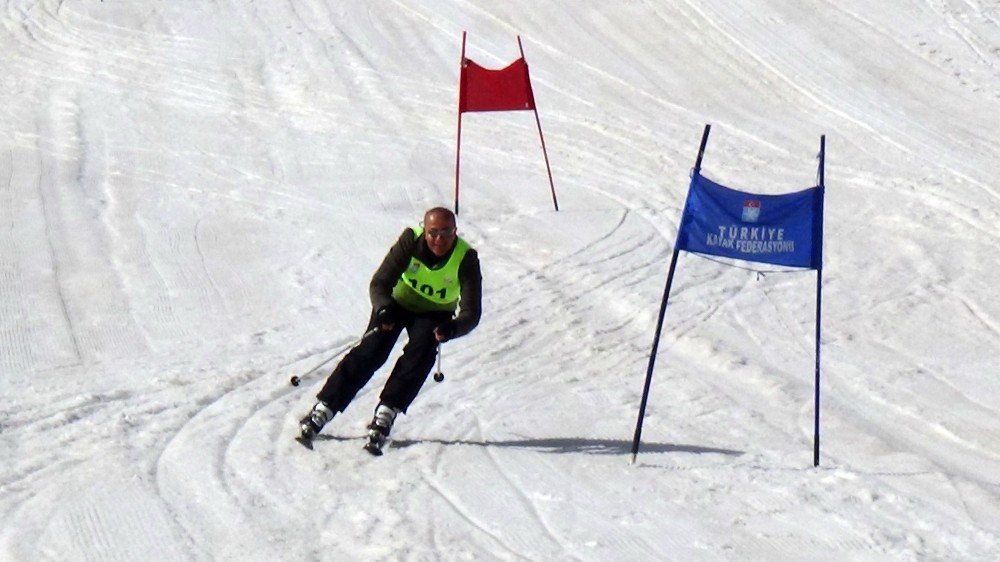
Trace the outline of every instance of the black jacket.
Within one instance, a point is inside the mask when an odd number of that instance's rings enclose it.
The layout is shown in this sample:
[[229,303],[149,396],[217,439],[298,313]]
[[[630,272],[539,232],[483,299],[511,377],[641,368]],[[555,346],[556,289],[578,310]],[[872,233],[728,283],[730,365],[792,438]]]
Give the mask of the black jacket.
[[[411,257],[415,257],[432,269],[445,264],[451,256],[451,252],[439,258],[430,251],[423,236],[416,237],[412,228],[406,228],[391,248],[374,274],[369,287],[370,299],[375,310],[395,303],[392,293],[394,287],[409,264]],[[481,315],[482,280],[477,250],[470,248],[460,264],[458,273],[461,286],[461,295],[457,315],[453,321],[456,337],[466,335],[478,325]]]

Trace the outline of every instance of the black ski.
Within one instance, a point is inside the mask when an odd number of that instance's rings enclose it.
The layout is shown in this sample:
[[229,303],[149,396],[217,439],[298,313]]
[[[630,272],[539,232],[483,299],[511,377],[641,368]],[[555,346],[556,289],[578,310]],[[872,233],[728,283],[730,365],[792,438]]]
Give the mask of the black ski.
[[313,439],[309,437],[303,436],[305,435],[301,435],[296,437],[295,436],[295,440],[306,448],[310,450],[314,450],[313,443]]
[[368,440],[362,448],[373,456],[381,456],[384,452],[383,450],[387,441],[387,437],[376,429],[370,429],[368,436]]
[[294,439],[309,450],[313,450],[313,441],[317,435],[310,424],[305,419],[301,422],[300,429],[300,435]]
[[[363,449],[373,456],[382,456],[384,453],[384,448],[388,440],[380,435],[369,436],[367,442],[363,445]],[[295,441],[310,451],[314,451],[314,446],[315,436],[308,436],[303,434],[295,437]]]

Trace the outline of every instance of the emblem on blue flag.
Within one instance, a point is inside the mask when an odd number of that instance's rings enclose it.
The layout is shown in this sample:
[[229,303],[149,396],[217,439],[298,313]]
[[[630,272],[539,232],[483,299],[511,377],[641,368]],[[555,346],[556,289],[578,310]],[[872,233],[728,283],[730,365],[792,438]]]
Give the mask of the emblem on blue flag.
[[759,218],[760,214],[761,202],[758,200],[745,200],[743,204],[742,217],[742,222],[757,222]]

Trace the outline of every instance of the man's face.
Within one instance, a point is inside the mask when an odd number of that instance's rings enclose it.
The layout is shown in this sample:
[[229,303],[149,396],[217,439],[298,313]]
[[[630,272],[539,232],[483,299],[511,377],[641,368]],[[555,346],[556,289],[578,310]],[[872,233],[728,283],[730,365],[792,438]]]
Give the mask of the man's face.
[[424,236],[428,246],[433,254],[438,257],[444,256],[451,250],[455,243],[456,239],[456,225],[454,219],[443,213],[430,213],[424,217]]

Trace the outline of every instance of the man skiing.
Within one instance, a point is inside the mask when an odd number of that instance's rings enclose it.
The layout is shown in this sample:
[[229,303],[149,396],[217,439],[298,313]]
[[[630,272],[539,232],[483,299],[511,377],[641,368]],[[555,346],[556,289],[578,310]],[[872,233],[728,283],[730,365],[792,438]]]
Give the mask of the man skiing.
[[481,315],[481,273],[477,251],[457,235],[456,217],[449,209],[437,207],[426,211],[421,226],[405,229],[391,248],[374,274],[369,286],[372,312],[365,336],[338,364],[317,396],[318,401],[300,423],[302,440],[310,441],[337,412],[342,412],[388,358],[403,329],[407,331],[408,341],[384,386],[369,429],[369,443],[365,449],[379,455],[397,414],[405,412],[415,398],[433,366],[440,343],[468,334],[477,326]]

